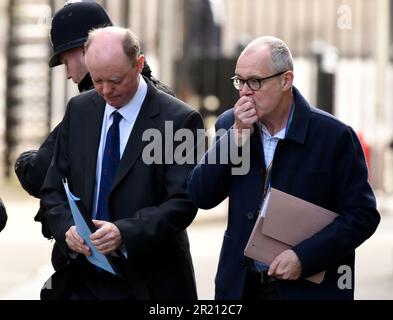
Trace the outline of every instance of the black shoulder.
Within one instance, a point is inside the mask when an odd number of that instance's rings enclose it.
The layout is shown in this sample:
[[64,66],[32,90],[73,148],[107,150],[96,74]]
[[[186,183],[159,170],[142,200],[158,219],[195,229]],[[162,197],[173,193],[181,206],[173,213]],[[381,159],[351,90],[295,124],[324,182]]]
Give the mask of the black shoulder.
[[7,220],[7,216],[6,209],[1,199],[0,200],[0,230],[1,232],[4,228],[6,224]]
[[175,94],[173,90],[167,85],[163,83],[154,77],[155,76],[150,75],[150,77],[144,77],[145,79],[145,81],[147,81],[153,85],[153,86],[159,90],[168,94],[175,97]]

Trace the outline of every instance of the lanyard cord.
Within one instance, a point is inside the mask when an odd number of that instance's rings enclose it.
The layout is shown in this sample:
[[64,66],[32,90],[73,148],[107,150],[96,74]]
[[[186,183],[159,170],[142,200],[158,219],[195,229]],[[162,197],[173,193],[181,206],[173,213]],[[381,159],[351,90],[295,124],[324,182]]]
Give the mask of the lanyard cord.
[[[263,194],[263,199],[264,199],[270,188],[271,180],[271,176],[273,163],[273,159],[272,159],[266,170],[264,181]],[[285,133],[285,137],[286,137],[288,130],[293,118],[294,110],[294,103],[293,103],[291,108],[287,123]]]

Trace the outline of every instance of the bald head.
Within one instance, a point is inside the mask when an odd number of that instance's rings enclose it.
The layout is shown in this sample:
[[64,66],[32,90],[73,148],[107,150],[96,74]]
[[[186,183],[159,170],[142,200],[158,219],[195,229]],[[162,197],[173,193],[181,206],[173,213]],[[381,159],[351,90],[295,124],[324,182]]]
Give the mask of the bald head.
[[107,27],[105,28],[97,29],[90,32],[85,47],[85,55],[86,65],[91,77],[96,90],[106,101],[110,105],[114,107],[119,108],[127,104],[132,98],[138,89],[140,76],[144,62],[144,57],[140,53],[139,43],[136,37],[130,30],[118,27]]
[[[101,28],[93,30],[89,33],[88,39],[85,45],[86,58],[86,62],[88,62],[89,57],[99,55],[101,59],[107,59],[110,61],[116,58],[127,59],[132,66],[135,66],[136,61],[140,54],[140,44],[135,34],[131,30],[119,27],[112,26],[110,27]],[[93,52],[90,55],[89,52]]]
[[271,63],[270,68],[272,72],[279,72],[287,70],[293,71],[293,61],[291,53],[287,45],[280,39],[275,37],[269,36],[263,36],[258,38],[257,38],[250,43],[246,47],[241,54],[240,57],[247,55],[253,54],[268,55]]

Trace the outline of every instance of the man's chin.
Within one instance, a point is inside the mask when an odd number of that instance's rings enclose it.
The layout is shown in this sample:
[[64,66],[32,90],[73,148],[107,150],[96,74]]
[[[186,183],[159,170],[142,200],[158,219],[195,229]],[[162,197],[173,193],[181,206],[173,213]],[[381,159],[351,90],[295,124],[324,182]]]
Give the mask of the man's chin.
[[116,108],[120,108],[121,107],[121,103],[119,103],[119,100],[115,99],[105,99],[107,103],[111,106]]

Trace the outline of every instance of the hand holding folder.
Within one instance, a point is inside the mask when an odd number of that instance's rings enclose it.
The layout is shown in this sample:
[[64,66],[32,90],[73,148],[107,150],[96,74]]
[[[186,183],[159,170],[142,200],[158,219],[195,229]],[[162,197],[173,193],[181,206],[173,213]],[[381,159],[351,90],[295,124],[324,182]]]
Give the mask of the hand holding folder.
[[[301,199],[273,188],[272,187],[268,196],[267,196],[262,209],[262,213],[258,218],[245,249],[244,254],[252,259],[257,260],[270,265],[274,258],[282,252],[298,244],[318,232],[334,220],[337,214],[333,212]],[[318,283],[322,282],[325,271],[306,279]]]
[[119,271],[115,267],[109,255],[105,255],[99,252],[90,240],[90,235],[97,230],[91,219],[87,218],[86,210],[80,201],[80,199],[73,195],[69,189],[68,184],[66,179],[63,179],[63,184],[71,210],[75,225],[77,229],[78,233],[89,247],[91,251],[91,256],[86,256],[89,262],[104,270],[105,270],[115,275],[120,275]]

